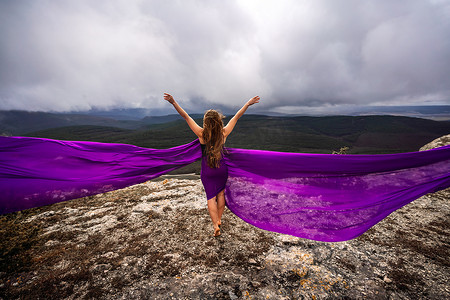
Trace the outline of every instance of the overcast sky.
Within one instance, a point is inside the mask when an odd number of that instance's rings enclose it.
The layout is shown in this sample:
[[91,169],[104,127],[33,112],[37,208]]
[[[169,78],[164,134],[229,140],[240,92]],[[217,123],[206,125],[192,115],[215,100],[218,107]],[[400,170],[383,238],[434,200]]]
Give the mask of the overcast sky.
[[47,111],[67,111],[88,110],[94,107],[104,109],[123,107],[131,108],[140,107],[159,112],[172,108],[162,98],[163,92],[171,92],[188,111],[201,112],[209,108],[235,109],[256,94],[263,99],[253,111],[294,112],[352,105],[415,105],[446,104],[450,103],[450,0],[344,0],[278,1],[214,0],[195,1],[85,0],[0,0],[0,109],[17,109]]

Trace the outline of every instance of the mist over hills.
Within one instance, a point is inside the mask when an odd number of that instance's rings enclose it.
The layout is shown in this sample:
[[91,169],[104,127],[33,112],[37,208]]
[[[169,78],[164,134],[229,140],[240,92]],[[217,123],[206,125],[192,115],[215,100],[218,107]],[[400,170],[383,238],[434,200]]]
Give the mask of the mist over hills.
[[[108,110],[93,109],[85,111],[61,113],[53,112],[38,112],[14,110],[0,110],[0,134],[7,135],[19,135],[31,132],[60,127],[84,125],[105,126],[136,130],[144,127],[148,125],[166,123],[171,121],[182,120],[178,114],[164,114],[164,112],[159,110],[151,110],[143,108],[116,108]],[[267,116],[287,117],[310,116],[314,117],[333,116],[355,116],[384,115],[403,116],[430,119],[438,121],[450,121],[450,105],[432,106],[361,106],[321,108],[321,112],[315,112],[311,110],[302,110],[300,114],[293,108],[287,113],[282,113],[258,111],[256,114]],[[203,114],[199,113],[190,114],[194,118],[201,118]],[[235,111],[222,111],[227,115],[232,115]]]
[[[289,107],[280,112],[262,110],[258,107],[252,108],[252,110],[255,114],[273,116],[325,116],[346,115],[350,116],[371,115],[391,115],[415,117],[438,120],[450,120],[450,105],[396,106],[372,106],[356,105],[349,106],[343,105],[341,106],[335,106],[315,108],[313,107]],[[152,118],[164,117],[173,114],[173,109],[168,106],[166,110],[162,109],[130,108],[117,108],[109,110],[92,109],[87,111],[75,112],[70,112],[66,114],[78,114],[93,116],[99,116],[111,118],[118,120],[140,120],[149,116]],[[234,111],[224,106],[222,112],[227,115],[234,114],[239,108],[238,106]]]
[[[450,120],[450,105],[406,106],[374,106],[354,105],[348,106],[344,105],[340,106],[336,105],[334,106],[314,108],[316,107],[288,107],[281,112],[273,111],[267,111],[258,107],[251,108],[255,114],[271,116],[326,116],[345,115],[350,116],[373,115],[390,115],[416,117],[438,120]],[[70,112],[67,114],[80,114],[94,116],[101,116],[111,118],[118,120],[140,120],[148,116],[157,117],[173,114],[173,109],[167,106],[167,110],[159,109],[131,108],[117,108],[106,111],[97,109],[92,109],[88,111],[76,112]],[[233,110],[222,106],[222,112],[227,115],[233,114],[240,108],[238,107]]]
[[[178,114],[174,114],[171,109],[167,115],[162,111],[151,110],[143,108],[115,108],[117,109],[105,110],[93,109],[86,111],[62,113],[48,112],[35,112],[14,110],[4,111],[0,110],[0,134],[7,135],[19,135],[31,132],[60,127],[86,125],[115,127],[134,130],[142,128],[148,125],[157,124],[161,124],[182,119]],[[319,111],[295,108],[289,109],[287,113],[278,113],[274,112],[256,111],[259,115],[283,117],[310,116],[352,116],[385,115],[404,116],[429,119],[439,121],[450,121],[450,105],[441,105],[439,106],[365,106],[335,107],[323,108]],[[201,118],[203,114],[190,114],[195,118]],[[235,113],[234,111],[223,111],[224,114],[231,115]]]

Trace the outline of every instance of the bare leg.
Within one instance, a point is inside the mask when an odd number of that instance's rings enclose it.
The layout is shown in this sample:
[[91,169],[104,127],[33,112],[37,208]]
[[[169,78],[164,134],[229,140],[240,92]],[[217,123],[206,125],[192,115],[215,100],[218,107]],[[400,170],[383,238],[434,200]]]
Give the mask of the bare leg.
[[220,231],[218,222],[219,222],[218,210],[218,206],[216,200],[217,197],[213,197],[215,198],[212,198],[207,201],[208,209],[213,225],[214,229],[214,236],[218,236],[220,235]]
[[222,215],[224,211],[225,205],[225,201],[224,190],[223,190],[217,195],[216,199],[217,198],[218,217],[218,225],[221,225],[221,221]]

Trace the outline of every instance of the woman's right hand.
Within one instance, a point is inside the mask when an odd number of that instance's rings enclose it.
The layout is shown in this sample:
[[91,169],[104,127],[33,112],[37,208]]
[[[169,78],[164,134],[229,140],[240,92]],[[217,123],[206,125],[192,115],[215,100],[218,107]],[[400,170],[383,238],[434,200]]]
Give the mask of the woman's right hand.
[[167,93],[164,93],[164,99],[170,103],[173,104],[175,101],[173,97],[171,97],[173,96]]
[[258,96],[256,96],[254,97],[249,100],[248,99],[247,105],[250,106],[256,103],[259,103],[260,97]]

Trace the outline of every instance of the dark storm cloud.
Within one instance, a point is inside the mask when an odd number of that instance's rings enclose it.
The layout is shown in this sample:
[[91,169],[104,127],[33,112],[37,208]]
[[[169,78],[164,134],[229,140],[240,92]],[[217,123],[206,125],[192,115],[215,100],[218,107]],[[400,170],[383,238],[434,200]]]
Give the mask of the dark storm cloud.
[[119,107],[144,107],[160,111],[167,106],[160,95],[166,90],[183,100],[186,109],[199,112],[211,106],[234,109],[256,93],[263,97],[259,109],[292,113],[295,107],[316,109],[338,105],[446,103],[450,94],[450,1],[400,0],[396,1],[126,1],[0,1],[0,109],[56,110],[61,111]]

